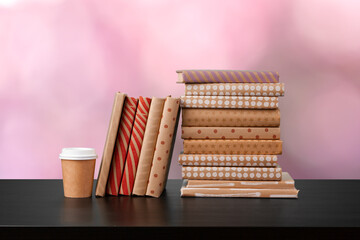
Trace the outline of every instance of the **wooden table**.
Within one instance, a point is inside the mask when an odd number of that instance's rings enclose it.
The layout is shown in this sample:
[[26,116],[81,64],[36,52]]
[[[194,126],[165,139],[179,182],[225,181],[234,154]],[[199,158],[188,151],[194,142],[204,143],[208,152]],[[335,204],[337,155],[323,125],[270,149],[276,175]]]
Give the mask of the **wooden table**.
[[180,192],[181,180],[169,180],[166,192],[159,199],[144,197],[114,197],[79,199],[68,199],[63,197],[62,180],[0,180],[0,239],[17,238],[39,239],[43,238],[62,239],[66,237],[77,239],[121,239],[125,237],[132,239],[210,239],[214,237],[220,240],[229,237],[239,239],[243,237],[255,239],[305,239],[331,239],[360,238],[360,180],[296,180],[296,187],[300,190],[299,199],[203,198],[180,198]]

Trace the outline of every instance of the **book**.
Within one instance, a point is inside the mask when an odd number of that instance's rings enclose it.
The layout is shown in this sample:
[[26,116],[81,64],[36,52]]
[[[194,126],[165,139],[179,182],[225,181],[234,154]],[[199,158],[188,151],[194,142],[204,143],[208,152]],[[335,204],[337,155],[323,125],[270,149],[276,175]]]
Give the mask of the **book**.
[[230,166],[265,167],[263,166],[270,167],[277,167],[278,159],[276,155],[226,155],[220,154],[222,155],[216,154],[183,154],[183,153],[179,155],[178,160],[179,164],[185,166]]
[[184,154],[226,154],[249,155],[277,155],[282,153],[282,140],[184,140],[184,145],[183,149]]
[[261,109],[201,109],[183,108],[182,111],[182,126],[193,127],[280,127],[280,109],[259,110]]
[[96,190],[95,192],[96,196],[103,197],[105,194],[105,190],[107,183],[110,168],[114,147],[121,115],[126,95],[122,93],[116,92],[111,115],[106,139],[103,152],[99,173],[97,181]]
[[148,117],[149,110],[151,102],[150,98],[139,97],[139,101],[135,116],[133,128],[130,139],[129,147],[126,158],[125,165],[121,181],[119,194],[124,195],[131,195],[132,191],[138,164],[139,156],[142,146],[143,139]]
[[280,166],[274,167],[202,167],[182,166],[182,178],[185,179],[208,180],[242,180],[257,181],[262,180],[273,181],[277,181],[281,180],[282,174],[282,170]]
[[182,132],[181,139],[221,139],[226,140],[224,139],[232,140],[230,139],[259,140],[273,140],[280,139],[280,127],[188,127],[184,126],[182,128]]
[[126,97],[120,122],[119,126],[111,164],[106,190],[106,194],[117,196],[119,192],[119,189],[126,158],[127,153],[134,122],[136,109],[138,104],[138,99],[129,97]]
[[237,96],[181,96],[181,107],[186,108],[219,108],[242,109],[274,109],[278,108],[278,97],[259,97]]
[[160,125],[160,122],[163,110],[165,99],[153,97],[151,103],[147,123],[145,130],[143,142],[142,147],[139,158],[138,166],[135,178],[133,190],[132,194],[135,195],[142,196],[146,194],[146,190],[150,172],[153,158]]
[[282,177],[280,181],[245,181],[223,180],[184,180],[187,188],[237,188],[258,189],[292,189],[295,187],[295,183],[293,179],[288,172],[282,172]]
[[284,96],[285,87],[284,89],[284,83],[223,83],[201,84],[195,84],[185,84],[185,96]]
[[180,100],[176,98],[167,97],[165,101],[163,111],[162,118],[160,122],[160,126],[158,136],[154,153],[152,165],[149,177],[149,181],[146,192],[147,196],[159,197],[162,193],[165,187],[166,182],[169,169],[171,161],[172,151],[175,139],[176,129],[178,124],[179,108]]
[[181,189],[181,197],[220,197],[224,198],[225,197],[231,197],[254,198],[298,198],[298,192],[300,191],[295,188],[283,189],[264,189],[242,188],[192,188],[184,186]]
[[279,83],[279,76],[278,72],[268,71],[251,71],[229,70],[177,70],[178,76],[178,83]]

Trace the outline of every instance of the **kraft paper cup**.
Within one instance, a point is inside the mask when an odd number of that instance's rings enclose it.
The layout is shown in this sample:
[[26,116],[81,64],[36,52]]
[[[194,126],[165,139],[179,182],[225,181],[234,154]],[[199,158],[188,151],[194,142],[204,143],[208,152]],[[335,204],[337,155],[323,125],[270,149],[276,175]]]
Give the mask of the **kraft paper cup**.
[[63,180],[64,196],[71,198],[87,198],[92,196],[92,192],[94,175],[95,163],[97,156],[95,149],[91,148],[63,148],[61,153],[59,157],[61,159],[62,167]]

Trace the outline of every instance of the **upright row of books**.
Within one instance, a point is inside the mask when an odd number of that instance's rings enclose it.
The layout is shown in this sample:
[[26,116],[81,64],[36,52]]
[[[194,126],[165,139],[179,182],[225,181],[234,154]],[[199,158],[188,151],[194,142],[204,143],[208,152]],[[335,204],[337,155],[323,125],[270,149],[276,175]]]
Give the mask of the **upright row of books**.
[[175,140],[180,110],[179,106],[180,102],[178,98],[167,97],[166,99],[153,97],[152,99],[143,97],[135,98],[129,97],[122,93],[116,93],[111,117],[98,178],[96,189],[96,196],[102,197],[106,194],[115,196],[119,195],[131,195],[159,197],[165,188],[172,155],[172,151]]
[[298,192],[294,185],[294,181],[288,173],[282,171],[278,163],[278,157],[282,152],[282,142],[280,138],[280,111],[278,107],[278,98],[284,95],[284,84],[279,82],[279,76],[278,72],[258,71],[189,70],[178,71],[178,83],[185,83],[185,96],[181,96],[182,118],[182,137],[184,141],[183,153],[179,154],[179,162],[182,166],[183,187],[181,189],[181,196],[186,197],[249,197],[272,198],[297,198]]

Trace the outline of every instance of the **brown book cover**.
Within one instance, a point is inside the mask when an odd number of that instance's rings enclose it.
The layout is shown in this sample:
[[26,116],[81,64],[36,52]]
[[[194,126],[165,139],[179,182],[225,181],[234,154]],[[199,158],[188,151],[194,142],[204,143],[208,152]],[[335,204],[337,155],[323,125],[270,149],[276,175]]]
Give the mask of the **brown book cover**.
[[122,93],[118,92],[115,95],[115,97],[111,116],[108,130],[103,152],[102,159],[99,172],[96,188],[96,196],[103,197],[105,193],[110,167],[112,158],[117,134],[121,115],[126,95]]
[[258,139],[259,140],[271,140],[280,139],[280,127],[182,127],[182,139],[235,139],[254,140]]
[[184,140],[184,154],[227,154],[262,155],[274,155],[282,153],[282,140]]
[[187,188],[239,188],[262,189],[292,189],[295,187],[293,179],[288,172],[283,172],[282,177],[280,181],[242,181],[220,180],[184,180]]
[[201,109],[183,108],[182,111],[182,126],[193,127],[276,127],[280,126],[280,109],[266,109],[268,110],[254,109]]

